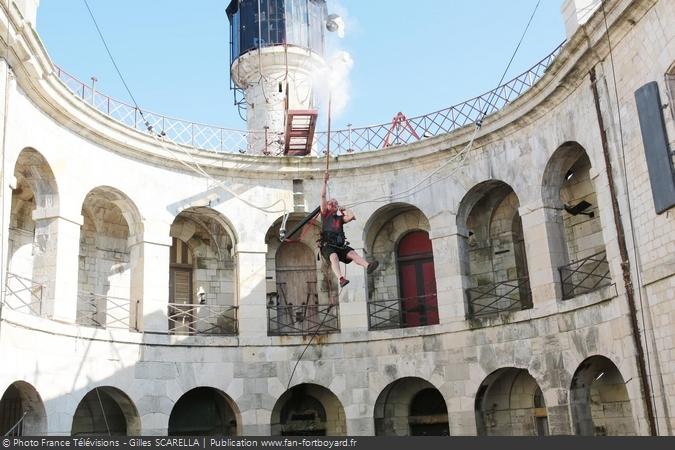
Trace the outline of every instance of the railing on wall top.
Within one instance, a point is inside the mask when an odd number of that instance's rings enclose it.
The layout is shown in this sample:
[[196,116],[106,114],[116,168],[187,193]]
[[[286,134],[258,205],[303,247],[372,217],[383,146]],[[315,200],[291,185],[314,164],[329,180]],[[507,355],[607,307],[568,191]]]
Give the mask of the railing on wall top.
[[268,335],[272,336],[295,335],[307,336],[308,335],[318,335],[336,333],[340,332],[339,319],[339,309],[338,305],[318,305],[268,305],[267,309],[268,319]]
[[519,310],[528,309],[532,307],[530,287],[528,277],[524,278],[509,280],[476,286],[466,290],[469,308],[468,315],[471,318]]
[[369,329],[374,330],[382,330],[439,324],[437,298],[436,294],[427,295],[408,298],[400,298],[384,300],[376,300],[368,301],[368,317]]
[[42,316],[43,299],[44,285],[28,278],[13,273],[7,272],[5,281],[6,287],[5,305],[12,310],[30,314],[38,316]]
[[[129,299],[91,293],[92,292],[78,292],[78,304],[76,320],[76,324],[100,328],[115,328],[137,330],[137,323],[131,323],[131,313],[132,303]],[[138,301],[134,304],[138,307]]]
[[199,304],[168,303],[169,334],[206,335],[217,335],[232,336],[237,335],[238,331],[237,306],[227,305]]
[[[391,146],[410,143],[422,139],[450,132],[481,119],[484,114],[488,115],[500,110],[524,93],[541,78],[563,47],[564,42],[531,68],[493,90],[453,106],[431,113],[406,119],[406,122],[396,121],[372,126],[335,130],[330,133],[330,148],[333,155],[381,149]],[[272,135],[263,130],[254,132],[220,127],[182,120],[143,110],[144,121],[138,108],[110,97],[95,90],[95,86],[85,84],[59,67],[55,66],[57,76],[73,94],[102,113],[135,130],[147,133],[149,125],[153,132],[175,143],[197,149],[221,153],[264,153],[268,144],[284,137],[277,134]],[[315,154],[325,154],[328,144],[328,132],[316,132],[313,148]]]
[[598,289],[607,286],[612,282],[609,269],[609,266],[605,250],[575,261],[566,265],[559,267],[559,271],[562,285],[563,299],[566,300]]

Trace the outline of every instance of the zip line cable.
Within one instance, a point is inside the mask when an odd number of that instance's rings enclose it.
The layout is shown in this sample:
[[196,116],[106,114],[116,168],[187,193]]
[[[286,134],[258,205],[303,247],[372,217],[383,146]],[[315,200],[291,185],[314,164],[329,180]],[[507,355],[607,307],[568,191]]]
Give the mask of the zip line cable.
[[[186,167],[211,181],[217,183],[213,186],[209,186],[209,189],[220,187],[242,202],[251,207],[258,210],[269,213],[288,213],[288,209],[283,199],[278,200],[270,205],[261,207],[245,199],[237,193],[225,186],[226,181],[219,181],[205,171],[195,159],[193,155],[185,150],[179,147],[180,151],[185,154],[194,165],[189,164],[177,156],[175,151],[171,150],[164,141],[165,136],[160,137],[153,131],[153,127],[146,119],[141,108],[136,101],[117,64],[90,7],[87,0],[83,0],[100,38],[113,65],[119,77],[127,91],[134,105],[139,112],[151,136],[159,143],[162,148],[171,154],[172,158]],[[280,210],[274,210],[270,209],[279,204],[284,208]]]
[[112,63],[125,88],[131,99],[141,115],[141,116],[145,122],[145,116],[144,118],[143,113],[135,99],[120,70],[109,48],[100,28],[88,3],[87,0],[83,0],[86,7],[93,22],[101,40]]
[[435,183],[446,179],[453,175],[461,166],[457,166],[448,174],[429,183],[429,186],[416,190],[421,185],[457,159],[463,162],[466,155],[471,149],[478,131],[481,127],[484,119],[487,116],[489,107],[493,98],[497,95],[496,91],[502,84],[515,58],[539,7],[541,0],[538,0],[534,8],[512,55],[498,83],[496,89],[492,91],[484,109],[475,123],[475,127],[474,132],[468,144],[459,152],[413,186],[403,191],[393,194],[387,195],[352,203],[346,205],[346,207],[352,207],[363,204],[372,203],[378,203],[384,201],[396,200],[411,196]]

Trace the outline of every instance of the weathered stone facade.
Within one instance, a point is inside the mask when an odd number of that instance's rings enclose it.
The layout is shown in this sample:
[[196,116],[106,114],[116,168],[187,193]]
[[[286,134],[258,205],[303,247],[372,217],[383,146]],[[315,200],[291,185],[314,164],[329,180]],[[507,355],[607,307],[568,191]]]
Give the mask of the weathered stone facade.
[[[219,154],[164,145],[150,136],[125,127],[73,96],[60,82],[32,26],[27,7],[2,0],[0,36],[10,35],[7,59],[0,60],[0,110],[2,122],[2,268],[3,304],[0,330],[1,372],[2,402],[28,412],[22,424],[24,434],[101,433],[103,417],[91,405],[102,404],[115,433],[142,434],[218,433],[248,435],[323,433],[331,435],[416,434],[482,435],[507,434],[673,435],[675,402],[675,231],[672,209],[656,215],[633,92],[648,82],[657,81],[663,104],[672,103],[675,54],[675,5],[672,0],[607,0],[576,30],[541,80],[506,108],[486,118],[468,155],[407,196],[397,196],[443,165],[469,142],[473,129],[466,128],[404,146],[342,156],[332,165],[331,195],[348,204],[379,196],[393,199],[356,205],[356,221],[345,226],[353,249],[383,263],[372,277],[354,264],[348,266],[349,285],[340,292],[339,306],[328,308],[333,281],[316,255],[314,228],[288,250],[278,243],[279,210],[257,210],[182,164],[197,161],[208,174],[251,203],[266,206],[280,200],[299,209],[298,218],[318,205],[324,159]],[[338,332],[315,337],[268,334],[268,315],[280,278],[287,283],[317,283],[314,314],[337,314]],[[386,326],[368,319],[375,304],[404,298],[405,264],[433,274],[433,296],[437,316],[425,326]],[[432,255],[411,255],[402,251],[404,237],[417,230],[431,241]],[[98,324],[82,321],[82,291],[100,294]],[[671,147],[675,144],[675,108],[662,108]],[[179,289],[171,269],[188,269],[192,281]],[[168,305],[175,292],[188,294],[192,302]],[[215,323],[218,334],[209,334],[213,310],[227,323]],[[113,303],[124,312],[113,325],[109,318]],[[315,279],[292,272],[298,265],[314,271]],[[17,422],[11,414],[0,418],[3,431]],[[302,285],[289,303],[302,305]],[[592,284],[574,268],[592,272]],[[198,423],[190,418],[209,410]],[[293,315],[291,323],[310,317]]]

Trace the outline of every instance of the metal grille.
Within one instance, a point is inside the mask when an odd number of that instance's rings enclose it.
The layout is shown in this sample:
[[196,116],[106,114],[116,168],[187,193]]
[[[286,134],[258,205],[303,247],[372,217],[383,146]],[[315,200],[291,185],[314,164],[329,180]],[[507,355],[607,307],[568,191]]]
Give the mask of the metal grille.
[[[394,145],[401,145],[434,136],[447,133],[481,119],[484,112],[489,115],[502,109],[534,85],[545,73],[562,48],[564,41],[552,52],[528,70],[493,90],[448,108],[424,115],[407,119],[407,123],[394,122],[359,128],[349,128],[330,132],[331,154],[340,154],[381,149]],[[73,94],[102,113],[127,126],[147,134],[149,125],[152,131],[178,144],[219,153],[269,153],[266,148],[279,140],[283,141],[283,134],[267,133],[263,130],[253,132],[230,129],[186,121],[143,110],[147,125],[143,120],[138,109],[99,92],[69,74],[59,67],[55,66],[57,76]],[[313,146],[315,154],[325,154],[328,144],[328,132],[316,132]]]
[[600,252],[573,262],[559,268],[562,285],[563,299],[570,299],[576,296],[584,294],[611,284],[611,278],[605,250]]
[[[115,297],[96,294],[92,293],[78,292],[78,307],[76,319],[76,323],[80,325],[102,328],[106,328],[137,329],[136,324],[130,324],[130,313],[131,303],[129,299]],[[138,308],[138,301],[135,306]]]
[[528,278],[521,278],[519,279],[509,280],[495,283],[477,286],[466,290],[468,300],[469,312],[469,317],[476,317],[500,313],[503,312],[527,309],[532,308],[530,287]]
[[338,333],[340,331],[339,324],[339,309],[337,305],[303,305],[299,306],[287,305],[268,305],[267,309],[268,317],[268,335],[272,336],[291,335],[306,335]]
[[[369,329],[374,330],[380,330],[411,327],[412,326],[419,326],[424,324],[412,324],[406,323],[405,316],[407,312],[415,313],[419,313],[426,325],[437,324],[438,308],[436,301],[430,303],[429,299],[436,299],[436,293],[431,295],[421,296],[406,299],[398,298],[396,299],[368,301],[368,311]],[[409,302],[412,301],[417,304],[414,309],[406,308],[405,301]]]
[[8,308],[17,311],[42,316],[42,299],[45,286],[30,279],[8,272],[6,274],[6,292],[5,303]]
[[225,305],[195,304],[188,304],[168,303],[169,334],[204,335],[235,335],[238,333],[237,306]]
[[402,324],[403,322],[401,310],[402,310],[401,299],[393,299],[391,300],[381,300],[368,302],[368,312],[369,328],[372,330],[380,330],[402,328]]

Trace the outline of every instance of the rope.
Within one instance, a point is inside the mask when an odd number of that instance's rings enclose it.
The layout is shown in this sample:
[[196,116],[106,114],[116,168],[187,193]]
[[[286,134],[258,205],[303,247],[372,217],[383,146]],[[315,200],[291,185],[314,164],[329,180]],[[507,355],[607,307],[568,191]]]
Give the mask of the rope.
[[[319,331],[322,327],[328,317],[330,311],[334,305],[329,304],[329,308],[327,309],[323,319],[319,325],[311,336],[300,355],[296,361],[290,376],[287,386],[286,390],[288,391],[290,388],[294,374],[300,361],[301,361],[309,346],[317,335]],[[332,289],[332,273],[330,278],[328,278],[329,286],[329,296]],[[339,299],[343,289],[342,287],[338,290],[337,297],[337,301],[336,305],[339,304]],[[345,276],[346,274],[346,263],[345,265]]]
[[[269,205],[263,206],[259,206],[252,203],[245,199],[225,185],[225,181],[221,181],[217,180],[205,171],[195,159],[193,155],[163,135],[153,132],[153,127],[146,119],[141,108],[136,101],[117,64],[109,48],[101,30],[90,7],[86,0],[83,1],[95,26],[111,61],[116,70],[118,75],[130,96],[133,103],[143,119],[147,129],[150,134],[160,146],[170,154],[172,158],[192,171],[217,184],[208,187],[211,189],[218,187],[223,189],[230,194],[248,206],[263,212],[270,213],[288,213],[288,209],[284,200],[280,199]],[[186,155],[193,165],[189,164],[177,156],[175,152],[166,145],[165,140],[168,140],[179,148],[182,153]],[[280,203],[283,209],[271,209]]]
[[120,70],[110,50],[99,26],[87,1],[88,0],[83,0],[84,3],[95,26],[103,44],[108,54],[115,69],[132,101],[140,113],[142,118],[145,120],[145,118],[137,103]]
[[630,225],[630,232],[633,245],[633,253],[636,263],[637,292],[640,305],[640,313],[642,325],[644,332],[645,351],[647,362],[647,366],[649,381],[651,385],[651,394],[654,417],[654,425],[657,435],[660,433],[659,424],[658,408],[656,406],[656,395],[651,365],[651,361],[645,316],[645,309],[643,303],[643,297],[642,293],[643,287],[640,269],[641,264],[639,255],[633,215],[633,211],[628,182],[628,178],[626,175],[626,160],[621,111],[619,103],[620,101],[617,88],[617,82],[613,54],[613,49],[611,41],[604,1],[601,4],[606,34],[613,80],[614,93],[616,104],[620,142],[621,156],[623,168],[623,175],[624,187],[626,194],[628,217]]
[[98,387],[95,387],[96,395],[97,393],[98,401],[100,406],[107,431],[109,436],[111,436],[111,433],[107,419],[106,413],[102,403]]
[[10,436],[13,431],[22,424],[23,420],[24,420],[28,413],[28,411],[24,411],[22,416],[3,436]]

